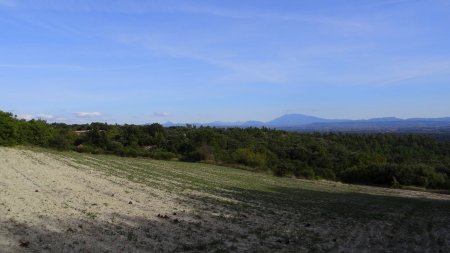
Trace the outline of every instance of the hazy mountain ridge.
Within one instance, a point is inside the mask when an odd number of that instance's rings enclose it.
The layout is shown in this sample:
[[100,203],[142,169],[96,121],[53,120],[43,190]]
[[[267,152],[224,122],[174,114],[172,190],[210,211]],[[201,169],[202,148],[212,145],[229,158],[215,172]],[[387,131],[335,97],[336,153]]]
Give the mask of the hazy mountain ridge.
[[[395,117],[388,117],[364,119],[359,120],[341,119],[327,119],[308,115],[298,114],[287,114],[266,122],[256,121],[234,122],[226,122],[218,121],[207,123],[189,123],[189,125],[199,126],[222,127],[265,127],[296,131],[373,131],[394,132],[400,130],[427,130],[431,131],[437,128],[446,130],[450,128],[450,117],[434,118],[411,118],[403,119]],[[176,123],[168,122],[163,125],[167,127],[174,126],[185,126],[187,123]]]

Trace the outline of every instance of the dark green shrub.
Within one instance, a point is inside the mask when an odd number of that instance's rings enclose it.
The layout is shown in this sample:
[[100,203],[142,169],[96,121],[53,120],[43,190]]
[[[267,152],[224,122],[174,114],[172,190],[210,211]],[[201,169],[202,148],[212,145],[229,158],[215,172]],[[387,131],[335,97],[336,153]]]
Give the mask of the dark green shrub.
[[266,162],[266,157],[264,154],[255,152],[250,149],[246,148],[240,148],[235,151],[233,155],[234,159],[237,163],[252,167],[261,168],[265,166]]
[[0,145],[8,146],[18,144],[20,141],[19,130],[19,126],[20,122],[16,119],[15,119],[11,113],[7,113],[0,111]]
[[151,158],[159,160],[172,160],[178,157],[177,156],[177,155],[171,152],[162,151],[158,151],[150,154]]

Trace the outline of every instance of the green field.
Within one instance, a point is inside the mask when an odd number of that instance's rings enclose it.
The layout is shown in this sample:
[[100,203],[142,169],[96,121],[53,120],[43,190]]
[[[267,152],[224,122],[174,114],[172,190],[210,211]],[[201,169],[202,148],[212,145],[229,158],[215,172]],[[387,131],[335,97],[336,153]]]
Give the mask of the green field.
[[278,251],[295,252],[306,251],[317,252],[332,251],[336,252],[361,251],[422,252],[448,252],[450,248],[450,200],[428,199],[423,197],[440,198],[437,194],[417,193],[420,197],[410,197],[414,192],[389,190],[381,188],[345,185],[337,183],[281,178],[231,168],[202,164],[176,162],[98,155],[89,155],[69,152],[52,154],[57,158],[62,159],[76,167],[81,164],[161,190],[178,197],[181,205],[191,207],[196,211],[192,214],[194,222],[186,225],[187,232],[183,236],[189,236],[190,225],[196,235],[205,235],[203,239],[182,244],[177,250],[184,251],[194,251],[231,252],[241,249],[241,245],[251,245],[250,249],[255,252],[267,251],[271,252]]
[[23,252],[14,248],[17,242],[26,238],[30,243],[30,249],[39,252],[276,252],[450,252],[450,196],[433,193],[351,185],[327,181],[313,181],[277,177],[243,170],[200,163],[189,163],[100,155],[93,155],[24,147],[11,149],[0,149],[1,158],[0,174],[11,179],[0,178],[1,193],[0,220],[5,227],[0,229],[0,247],[3,242],[13,252]]

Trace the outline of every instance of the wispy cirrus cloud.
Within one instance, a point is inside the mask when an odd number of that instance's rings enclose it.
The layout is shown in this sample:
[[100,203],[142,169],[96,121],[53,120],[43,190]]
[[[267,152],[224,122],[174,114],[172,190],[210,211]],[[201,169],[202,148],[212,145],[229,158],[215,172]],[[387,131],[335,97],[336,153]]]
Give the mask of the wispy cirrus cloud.
[[424,63],[416,64],[398,64],[394,67],[391,68],[391,72],[389,78],[383,80],[378,83],[380,85],[388,85],[393,84],[400,83],[404,81],[411,80],[423,77],[435,75],[450,75],[450,61],[436,60],[438,61],[429,61]]
[[[45,9],[57,11],[90,12],[119,13],[141,14],[144,13],[180,13],[198,15],[205,15],[224,18],[235,19],[256,19],[276,21],[286,21],[303,22],[317,25],[321,25],[344,28],[355,30],[363,30],[368,29],[369,25],[365,23],[356,21],[350,18],[332,17],[334,16],[315,15],[291,12],[263,11],[256,11],[248,9],[236,9],[210,4],[199,4],[198,2],[174,1],[169,2],[165,1],[158,2],[158,1],[147,2],[139,1],[95,1],[97,2],[85,1],[75,2],[69,1],[39,2],[27,0],[20,5],[24,8],[39,9]],[[17,2],[13,0],[0,0],[0,5],[16,6]]]
[[0,68],[21,69],[50,69],[71,70],[93,70],[95,69],[85,67],[78,65],[55,64],[0,64]]
[[182,5],[180,6],[173,7],[173,10],[181,12],[214,16],[235,19],[262,19],[276,21],[293,21],[302,22],[319,25],[325,25],[335,27],[347,28],[354,30],[369,30],[369,25],[365,23],[355,21],[350,19],[346,19],[329,16],[311,15],[305,15],[300,13],[278,12],[262,12],[246,11],[212,7],[196,5]]
[[289,81],[289,74],[294,63],[291,61],[290,57],[272,58],[264,60],[258,60],[235,55],[220,51],[210,51],[198,45],[193,45],[181,44],[175,41],[163,38],[157,38],[151,35],[139,35],[135,36],[122,36],[117,40],[123,43],[140,46],[156,55],[178,59],[185,59],[204,63],[218,67],[227,72],[224,76],[216,78],[221,81],[254,82],[283,83]]
[[17,5],[17,2],[13,0],[0,0],[0,6],[2,6],[13,7]]

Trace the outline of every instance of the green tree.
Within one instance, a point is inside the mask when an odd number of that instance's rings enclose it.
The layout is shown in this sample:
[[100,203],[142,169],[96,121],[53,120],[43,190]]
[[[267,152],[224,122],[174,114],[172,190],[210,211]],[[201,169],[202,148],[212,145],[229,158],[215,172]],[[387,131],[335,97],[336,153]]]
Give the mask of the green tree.
[[13,117],[12,113],[8,113],[0,111],[0,145],[10,146],[11,145],[18,144],[19,142],[19,120]]

